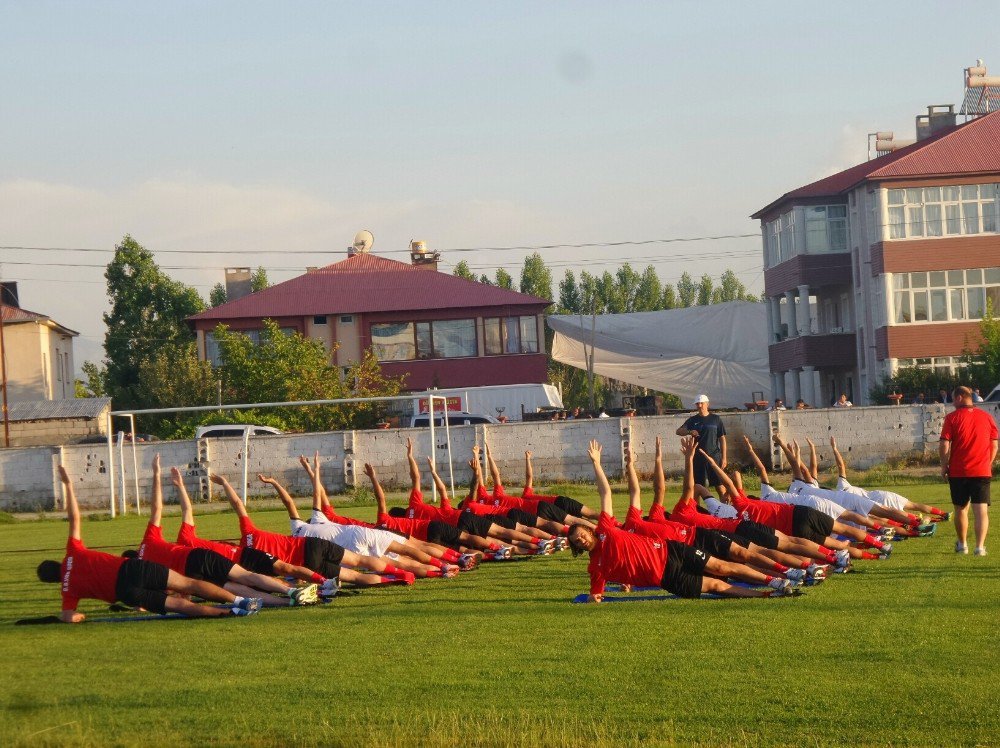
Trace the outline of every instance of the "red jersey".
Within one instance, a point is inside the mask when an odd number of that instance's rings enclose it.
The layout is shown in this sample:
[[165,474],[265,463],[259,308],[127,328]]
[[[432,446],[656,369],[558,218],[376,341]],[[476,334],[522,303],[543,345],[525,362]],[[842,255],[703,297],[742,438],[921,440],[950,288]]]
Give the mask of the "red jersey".
[[213,551],[238,564],[242,549],[234,544],[217,541],[202,539],[198,537],[194,526],[183,522],[177,535],[177,544],[193,548],[202,548]]
[[138,555],[140,559],[163,565],[180,574],[185,575],[187,559],[193,548],[189,546],[175,544],[164,540],[160,526],[149,523],[138,551]]
[[719,518],[697,511],[697,502],[692,498],[681,498],[678,502],[669,516],[669,520],[686,524],[694,527],[733,533],[742,520],[737,518],[733,519],[727,519]]
[[527,499],[536,500],[548,503],[553,503],[560,497],[557,495],[545,495],[535,494],[532,488],[525,487],[522,492],[522,498]]
[[241,547],[254,548],[292,565],[304,566],[304,548],[307,538],[303,537],[294,537],[261,530],[255,527],[249,517],[240,517]]
[[359,526],[371,528],[376,527],[371,523],[365,522],[357,519],[345,517],[336,513],[331,505],[327,505],[322,508],[322,512],[327,519],[334,523],[344,525]]
[[650,508],[647,517],[647,521],[654,522],[659,522],[668,521],[663,504],[653,504]]
[[782,504],[749,498],[744,495],[732,495],[731,500],[732,506],[738,510],[742,519],[760,523],[788,535],[792,534],[795,505]]
[[[416,489],[412,489],[407,510],[407,518],[425,520],[440,520],[456,527],[463,510],[454,509],[449,506],[436,507],[423,502],[422,493]],[[446,504],[446,500],[442,498],[442,504]]]
[[667,564],[667,541],[647,537],[624,531],[615,527],[614,517],[602,512],[596,530],[598,543],[590,553],[588,569],[591,581],[590,594],[595,595],[603,593],[606,582],[614,582],[639,586],[660,586]]
[[388,514],[382,514],[380,513],[377,518],[376,523],[377,528],[403,534],[426,542],[428,538],[428,530],[431,520],[413,519],[394,517]]
[[70,538],[66,547],[66,554],[62,562],[61,573],[62,610],[76,610],[81,598],[94,598],[110,603],[116,602],[116,589],[119,570],[126,560],[126,558],[88,549],[81,540]]
[[984,411],[974,407],[962,407],[954,410],[945,417],[940,439],[950,441],[951,445],[948,467],[948,477],[953,478],[986,478],[992,476],[992,442],[998,439],[998,430],[992,417]]
[[623,529],[627,531],[640,535],[678,542],[687,545],[693,545],[697,532],[696,528],[686,524],[664,520],[663,522],[651,522],[642,519],[641,511],[634,507],[629,507]]

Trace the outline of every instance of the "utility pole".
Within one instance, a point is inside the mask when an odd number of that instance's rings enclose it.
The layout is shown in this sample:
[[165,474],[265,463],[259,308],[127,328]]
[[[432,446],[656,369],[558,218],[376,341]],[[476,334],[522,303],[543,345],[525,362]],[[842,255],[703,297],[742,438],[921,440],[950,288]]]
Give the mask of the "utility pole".
[[2,297],[2,292],[0,292],[0,392],[2,392],[2,411],[4,431],[4,444],[5,448],[10,448],[9,421],[6,361],[6,350],[4,340],[4,328],[3,311],[4,305]]

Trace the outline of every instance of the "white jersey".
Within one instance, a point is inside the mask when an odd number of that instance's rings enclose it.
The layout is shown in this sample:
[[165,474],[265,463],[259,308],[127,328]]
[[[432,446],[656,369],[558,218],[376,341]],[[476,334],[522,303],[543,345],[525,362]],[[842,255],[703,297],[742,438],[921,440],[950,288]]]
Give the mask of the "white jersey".
[[380,557],[385,556],[395,559],[398,555],[388,552],[389,545],[401,539],[397,535],[381,530],[355,525],[343,525],[329,521],[321,511],[314,510],[308,524],[298,520],[291,520],[292,535],[302,537],[316,537],[330,541],[361,555]]
[[780,503],[810,507],[837,520],[845,511],[844,507],[828,499],[800,493],[783,492],[775,490],[769,484],[762,484],[760,498],[773,503]]
[[873,490],[869,491],[859,487],[850,484],[846,478],[842,477],[838,481],[838,489],[862,496],[873,501],[879,505],[905,512],[910,502],[907,498],[895,492],[879,490]]
[[799,488],[799,494],[828,499],[840,505],[849,510],[862,515],[868,515],[877,503],[867,497],[843,490],[831,490],[820,487],[814,483],[807,483],[800,481],[795,481]]
[[711,515],[719,518],[728,519],[737,518],[739,514],[735,507],[721,502],[712,496],[705,499],[706,507]]

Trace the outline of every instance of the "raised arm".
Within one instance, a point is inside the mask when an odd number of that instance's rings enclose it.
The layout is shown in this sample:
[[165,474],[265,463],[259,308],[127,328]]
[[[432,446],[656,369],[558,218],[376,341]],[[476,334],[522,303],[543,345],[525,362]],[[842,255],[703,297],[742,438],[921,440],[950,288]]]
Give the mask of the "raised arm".
[[532,451],[525,451],[525,477],[524,494],[530,494],[533,490],[533,476],[532,455]]
[[161,525],[163,500],[161,479],[162,480],[160,460],[160,455],[158,452],[154,457],[152,463],[152,483],[153,481],[151,496],[150,521],[151,524],[158,527]]
[[81,521],[79,508],[72,483],[64,467],[61,464],[58,469],[60,479],[64,488],[66,499],[66,511],[69,524],[69,538],[77,540],[81,540]]
[[[303,455],[299,455],[299,460],[300,464],[307,473],[311,484],[313,483],[314,469],[312,464],[309,459]],[[320,485],[321,501],[322,506],[327,506],[330,504],[327,493],[321,481]]]
[[838,448],[835,437],[831,436],[830,443],[836,463],[839,477],[846,479],[847,477],[847,471],[846,464]]
[[666,484],[662,461],[662,441],[660,435],[655,438],[655,448],[654,465],[652,478],[653,482],[653,505],[662,505],[665,496]]
[[699,452],[709,468],[713,470],[719,479],[721,485],[725,490],[727,495],[731,497],[736,497],[740,495],[736,486],[726,472],[716,463],[714,459],[703,450],[699,449]]
[[428,456],[427,459],[433,482],[436,488],[438,494],[442,502],[446,501],[450,501],[447,487],[437,471],[432,457]]
[[602,445],[597,441],[593,439],[589,444],[588,451],[588,455],[591,460],[595,475],[596,483],[601,502],[601,511],[614,517],[613,508],[612,495],[610,486],[601,464]]
[[631,442],[625,449],[626,474],[630,501],[630,506],[635,508],[641,511],[641,496],[639,480],[635,467],[634,454],[631,447]]
[[322,483],[320,465],[320,461],[319,450],[314,453],[312,478],[313,492],[313,510],[321,512],[323,508],[324,490]]
[[810,455],[809,472],[812,480],[818,482],[819,474],[819,464],[816,446],[814,442],[807,437],[806,440],[810,449]]
[[[242,518],[249,516],[241,499],[233,487],[224,476],[217,474],[212,474],[210,477],[211,482],[222,487],[231,506],[238,516]],[[267,484],[269,481],[264,479],[264,476],[258,474],[258,478]]]
[[[681,497],[685,499],[690,498],[696,498],[695,491],[694,466],[694,456],[698,450],[697,445],[697,441],[694,437],[686,436],[681,439],[681,451],[685,460],[685,469],[682,488]],[[656,447],[659,447],[659,439]]]
[[744,434],[744,442],[750,456],[754,463],[759,475],[762,484],[769,484],[768,475],[763,463],[757,454],[748,436]]
[[406,452],[409,468],[412,490],[421,491],[421,479],[419,467],[413,453],[413,446],[412,439],[407,438],[406,445]]
[[489,469],[495,492],[500,493],[504,493],[503,486],[499,470],[494,460],[493,460],[491,451],[487,442],[484,441],[486,462]]
[[194,518],[193,507],[189,496],[185,486],[181,472],[177,467],[171,467],[171,483],[176,489],[179,501],[182,511],[182,524],[194,525]]
[[364,472],[371,482],[373,492],[376,498],[378,511],[379,516],[387,514],[387,506],[384,491],[377,478],[375,468],[369,463],[364,463]]
[[801,480],[801,473],[798,458],[791,447],[783,441],[779,434],[774,434],[773,439],[774,443],[779,446],[785,455],[793,474],[793,479],[797,480]]

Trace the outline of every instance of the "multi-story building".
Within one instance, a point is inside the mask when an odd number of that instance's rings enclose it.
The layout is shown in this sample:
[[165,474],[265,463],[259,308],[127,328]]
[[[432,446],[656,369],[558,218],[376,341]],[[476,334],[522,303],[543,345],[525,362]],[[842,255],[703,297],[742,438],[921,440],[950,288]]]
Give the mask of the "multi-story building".
[[950,107],[918,118],[918,141],[783,195],[751,216],[761,221],[770,342],[769,355],[774,395],[792,403],[800,397],[811,405],[825,406],[844,392],[856,405],[869,402],[869,391],[884,376],[905,365],[955,370],[962,352],[979,344],[979,323],[988,305],[1000,310],[1000,110],[958,124]]
[[188,319],[196,333],[200,357],[215,362],[219,351],[212,332],[220,323],[254,337],[260,333],[264,319],[273,319],[280,327],[323,342],[330,352],[330,364],[345,368],[358,361],[367,349],[373,350],[385,375],[406,375],[405,388],[412,391],[433,387],[448,388],[548,382],[543,313],[551,301],[439,272],[435,259],[414,251],[409,264],[363,252],[268,288],[230,301]]

